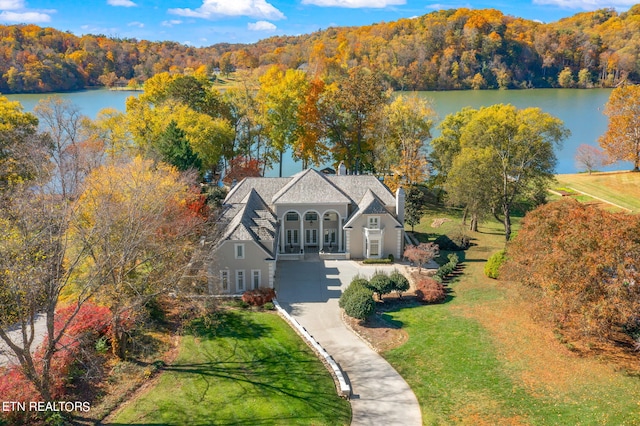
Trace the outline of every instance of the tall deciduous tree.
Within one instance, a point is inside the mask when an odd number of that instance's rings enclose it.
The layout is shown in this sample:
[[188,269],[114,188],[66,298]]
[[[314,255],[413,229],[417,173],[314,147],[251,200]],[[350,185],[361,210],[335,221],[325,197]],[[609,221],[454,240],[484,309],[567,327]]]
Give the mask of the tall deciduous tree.
[[[491,193],[495,201],[491,208],[495,217],[503,223],[507,242],[511,235],[511,213],[513,205],[517,198],[528,193],[532,185],[539,187],[548,183],[553,177],[556,160],[554,149],[569,133],[560,120],[535,108],[519,110],[511,105],[500,104],[474,111],[466,111],[469,115],[467,123],[458,128],[458,121],[453,119],[454,127],[451,132],[453,149],[460,149],[459,153],[450,156],[452,165],[447,174],[446,183],[459,179],[465,181],[467,173],[466,167],[453,167],[457,157],[464,152],[467,159],[464,163],[470,166],[474,154],[464,150],[479,150],[484,153],[475,160],[483,161],[482,168],[487,171],[481,181],[482,187],[487,189],[483,193]],[[459,146],[454,140],[459,136]]]
[[10,101],[5,97],[0,97],[0,193],[10,185],[34,178],[43,165],[50,146],[50,141],[45,137],[37,132],[38,126],[38,119],[34,114],[24,112],[22,106],[17,102]]
[[335,162],[344,161],[348,170],[357,173],[372,169],[374,165],[373,150],[374,143],[379,137],[381,119],[384,106],[388,102],[389,96],[380,78],[368,69],[360,67],[350,69],[348,77],[341,79],[333,86],[328,89],[323,105],[323,119]]
[[131,338],[129,331],[131,324],[139,320],[141,308],[153,298],[174,288],[188,263],[196,232],[194,228],[201,223],[200,217],[187,208],[199,195],[192,190],[194,184],[184,178],[172,167],[137,158],[130,163],[107,165],[97,170],[88,177],[85,190],[79,199],[78,213],[70,225],[70,234],[75,250],[86,252],[87,257],[73,278],[77,284],[97,276],[100,285],[96,290],[96,297],[110,309],[112,315],[111,326],[113,352],[121,358],[126,358]]
[[495,191],[494,183],[500,180],[499,170],[491,166],[493,154],[489,148],[463,148],[460,153],[455,157],[447,179],[444,186],[447,194],[447,203],[456,206],[462,206],[465,210],[465,216],[470,216],[470,231],[478,232],[478,223],[497,206],[499,192]]
[[287,148],[292,146],[301,137],[303,130],[300,114],[307,94],[308,86],[305,73],[301,71],[288,70],[284,73],[276,66],[272,66],[260,79],[260,88],[258,94],[258,98],[261,104],[263,119],[271,144],[279,154],[279,176],[282,177],[283,155]]
[[600,146],[604,149],[610,159],[614,161],[631,161],[633,164],[633,171],[640,171],[640,86],[636,85],[620,86],[613,90],[603,112],[609,117],[609,122],[607,130],[599,139]]
[[[425,144],[431,136],[435,113],[427,100],[416,96],[410,97],[398,96],[389,105],[385,106],[383,116],[383,140],[375,148],[377,152],[377,172],[390,172],[399,177],[399,183],[403,185],[412,185],[421,183],[427,178]],[[390,188],[393,192],[396,188]]]

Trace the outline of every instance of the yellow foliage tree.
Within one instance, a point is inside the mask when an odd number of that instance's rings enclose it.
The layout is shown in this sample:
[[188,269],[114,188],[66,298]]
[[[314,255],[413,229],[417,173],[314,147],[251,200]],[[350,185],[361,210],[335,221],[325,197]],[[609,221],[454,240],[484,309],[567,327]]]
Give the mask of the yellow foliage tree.
[[640,86],[637,85],[621,86],[613,90],[605,107],[604,114],[609,117],[609,122],[607,130],[599,139],[599,143],[612,161],[632,161],[634,171],[639,171],[640,163]]

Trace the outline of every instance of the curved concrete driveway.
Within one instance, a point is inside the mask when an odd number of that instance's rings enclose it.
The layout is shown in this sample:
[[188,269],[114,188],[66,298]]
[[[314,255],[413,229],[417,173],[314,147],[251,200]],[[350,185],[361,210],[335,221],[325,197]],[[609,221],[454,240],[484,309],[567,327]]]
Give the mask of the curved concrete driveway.
[[352,425],[398,425],[409,426],[422,424],[420,408],[415,395],[408,385],[389,363],[371,349],[345,326],[339,315],[338,299],[343,288],[349,284],[352,277],[358,273],[369,277],[379,267],[363,267],[351,261],[282,261],[278,262],[276,288],[280,304],[306,328],[309,332],[328,352],[342,368],[349,380],[352,387]]

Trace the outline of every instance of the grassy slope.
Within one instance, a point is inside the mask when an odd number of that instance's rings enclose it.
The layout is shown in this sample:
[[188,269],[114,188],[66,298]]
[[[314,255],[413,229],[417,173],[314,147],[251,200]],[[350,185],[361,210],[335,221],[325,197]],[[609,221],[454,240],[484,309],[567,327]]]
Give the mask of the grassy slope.
[[[487,279],[483,273],[484,262],[490,254],[504,246],[500,224],[488,221],[474,237],[476,245],[465,253],[464,274],[452,287],[452,299],[446,304],[408,308],[390,313],[390,320],[402,323],[409,336],[407,344],[383,354],[409,383],[419,399],[425,424],[568,424],[640,424],[640,386],[637,378],[628,377],[602,362],[577,356],[555,338],[552,331],[531,320],[531,307],[521,300],[513,284]],[[445,216],[443,211],[431,211],[416,230],[433,234],[456,231],[460,222],[449,222],[437,229],[430,228],[433,218]]]
[[132,402],[114,419],[114,423],[205,424],[297,424],[333,425],[348,424],[350,420],[350,404],[336,395],[335,386],[328,372],[302,341],[281,318],[273,314],[242,311],[226,311],[215,331],[202,328],[198,334],[184,336],[178,360],[161,375],[156,386],[147,393]]
[[573,188],[630,209],[635,213],[640,212],[640,173],[634,172],[602,172],[590,174],[568,174],[556,176],[560,186]]

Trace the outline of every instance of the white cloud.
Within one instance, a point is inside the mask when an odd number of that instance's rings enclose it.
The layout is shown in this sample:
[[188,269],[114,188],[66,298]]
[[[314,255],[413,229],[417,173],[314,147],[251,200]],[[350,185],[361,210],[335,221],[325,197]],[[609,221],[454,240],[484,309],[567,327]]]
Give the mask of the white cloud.
[[25,5],[23,0],[0,0],[0,10],[18,10],[22,9],[26,6]]
[[248,23],[247,27],[248,27],[249,30],[254,31],[266,31],[271,32],[276,30],[278,28],[273,23],[266,21],[258,21],[254,23]]
[[181,16],[209,19],[227,16],[244,16],[274,20],[285,19],[284,14],[265,0],[203,0],[203,5],[196,9],[184,8],[176,8],[167,10],[169,13]]
[[135,7],[138,5],[137,4],[130,0],[107,0],[107,3],[112,6],[131,7]]
[[161,25],[167,27],[172,27],[175,25],[183,24],[181,23],[184,21],[178,20],[170,20],[166,21],[162,21]]
[[130,27],[134,26],[140,28],[144,28],[145,24],[141,22],[137,21],[134,21],[129,23],[126,25]]
[[45,23],[51,21],[51,17],[49,14],[37,12],[18,12],[4,11],[0,13],[0,22],[28,23]]
[[609,0],[605,1],[599,0],[533,0],[533,4],[544,5],[551,5],[569,9],[573,9],[594,10],[604,8],[618,8],[625,9],[635,4],[638,0]]
[[384,8],[388,6],[398,5],[402,5],[406,4],[406,0],[302,0],[302,4],[307,4],[325,7],[361,8]]

